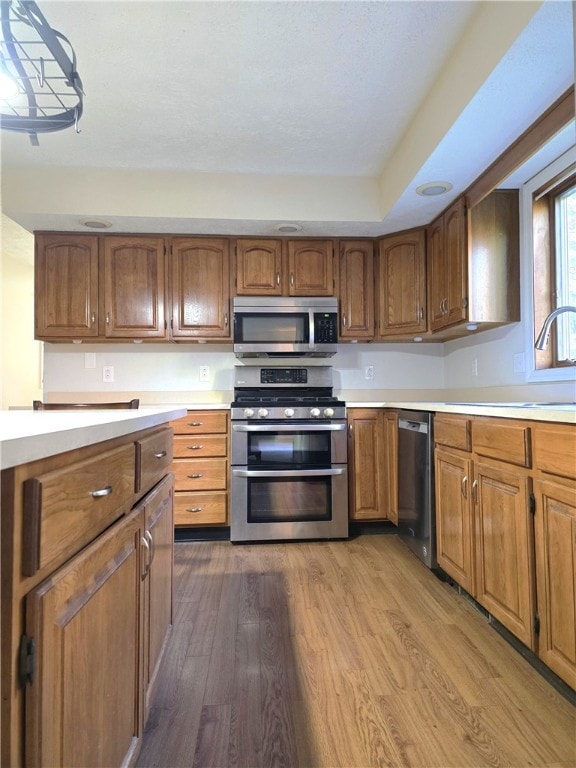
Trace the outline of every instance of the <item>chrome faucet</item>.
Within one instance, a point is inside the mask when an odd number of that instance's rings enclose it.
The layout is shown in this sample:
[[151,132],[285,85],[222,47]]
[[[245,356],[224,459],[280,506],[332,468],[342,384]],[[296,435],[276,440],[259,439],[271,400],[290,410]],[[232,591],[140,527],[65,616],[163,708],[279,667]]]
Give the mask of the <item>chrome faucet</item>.
[[553,311],[546,317],[541,330],[534,345],[536,350],[542,350],[546,348],[552,322],[561,314],[568,311],[576,313],[576,306],[566,305],[568,306],[562,306]]

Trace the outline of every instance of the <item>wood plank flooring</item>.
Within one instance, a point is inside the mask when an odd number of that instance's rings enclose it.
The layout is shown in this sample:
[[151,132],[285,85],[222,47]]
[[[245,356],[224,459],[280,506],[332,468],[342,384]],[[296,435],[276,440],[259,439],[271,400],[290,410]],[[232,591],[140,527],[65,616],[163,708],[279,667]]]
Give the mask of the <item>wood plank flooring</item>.
[[565,768],[576,766],[576,709],[503,640],[472,606],[447,585],[436,579],[394,535],[362,536],[350,541],[240,545],[223,542],[177,543],[175,553],[175,624],[161,673],[160,688],[145,733],[137,765],[170,768],[374,768],[458,768],[494,766]]

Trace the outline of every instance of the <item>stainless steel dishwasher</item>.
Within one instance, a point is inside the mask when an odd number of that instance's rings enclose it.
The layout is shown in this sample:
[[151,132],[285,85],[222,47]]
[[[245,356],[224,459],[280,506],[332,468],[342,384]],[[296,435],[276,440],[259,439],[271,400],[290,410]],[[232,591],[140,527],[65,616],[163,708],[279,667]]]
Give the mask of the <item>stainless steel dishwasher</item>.
[[432,413],[406,410],[401,410],[399,414],[398,425],[398,532],[400,537],[426,566],[432,569],[437,568],[433,475]]

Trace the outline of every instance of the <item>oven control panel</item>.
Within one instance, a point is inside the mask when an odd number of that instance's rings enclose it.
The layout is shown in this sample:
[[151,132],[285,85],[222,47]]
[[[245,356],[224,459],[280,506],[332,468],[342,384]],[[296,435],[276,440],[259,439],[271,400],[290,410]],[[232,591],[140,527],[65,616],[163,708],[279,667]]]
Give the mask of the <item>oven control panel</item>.
[[308,372],[307,368],[299,368],[295,367],[287,368],[263,368],[260,369],[260,383],[265,384],[307,384],[308,380]]
[[307,407],[303,406],[287,407],[278,406],[260,407],[233,408],[232,419],[235,420],[242,419],[251,420],[256,419],[283,420],[287,419],[294,420],[305,420],[345,418],[345,409],[343,405],[332,407]]

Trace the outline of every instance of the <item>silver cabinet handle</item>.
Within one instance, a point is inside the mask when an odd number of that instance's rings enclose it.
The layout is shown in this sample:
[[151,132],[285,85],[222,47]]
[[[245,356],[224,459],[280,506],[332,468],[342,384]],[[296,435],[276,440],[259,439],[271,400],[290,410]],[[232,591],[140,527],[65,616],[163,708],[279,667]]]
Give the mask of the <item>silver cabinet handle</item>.
[[224,326],[227,327],[228,327],[229,322],[228,319],[228,313],[225,313],[224,318]]
[[204,477],[202,473],[198,473],[196,474],[190,474],[186,476],[191,479],[196,479]]
[[203,423],[201,422],[191,422],[193,423],[189,423],[188,426],[195,427],[199,427],[203,425]]
[[276,274],[276,283],[278,287],[280,284],[280,274],[278,271]]
[[99,498],[107,496],[112,494],[113,490],[112,486],[107,486],[107,487],[93,491],[91,492],[91,496],[94,498]]
[[150,531],[146,528],[144,535],[146,539],[147,539],[149,543],[150,557],[150,567],[151,567],[154,559],[155,553],[155,546],[153,537]]
[[141,544],[145,547],[147,554],[147,563],[145,568],[141,575],[141,579],[144,580],[147,576],[149,572],[151,564],[151,557],[150,546],[148,540],[145,536],[141,536]]
[[472,484],[472,498],[475,503],[477,500],[477,495],[478,481],[474,480]]
[[342,316],[342,323],[343,327],[346,327],[347,323],[346,315],[344,313]]
[[110,324],[110,314],[108,311],[106,314],[106,318],[105,320],[108,325]]
[[292,272],[290,275],[290,285],[293,286],[294,286],[295,281],[294,279],[294,275]]
[[204,448],[204,446],[202,445],[191,445],[193,446],[188,446],[188,449],[191,450],[200,450]]
[[96,317],[95,313],[93,312],[91,315],[91,324],[93,325],[95,323]]
[[165,450],[163,450],[159,452],[154,454],[155,458],[159,459],[163,458],[167,455],[167,451]]
[[424,309],[422,306],[420,309],[420,320],[424,320]]
[[201,507],[195,507],[191,508],[186,508],[186,512],[193,513],[197,513],[202,511],[204,509]]
[[468,476],[466,475],[462,478],[461,485],[461,490],[463,498],[466,499],[467,497],[467,490]]

